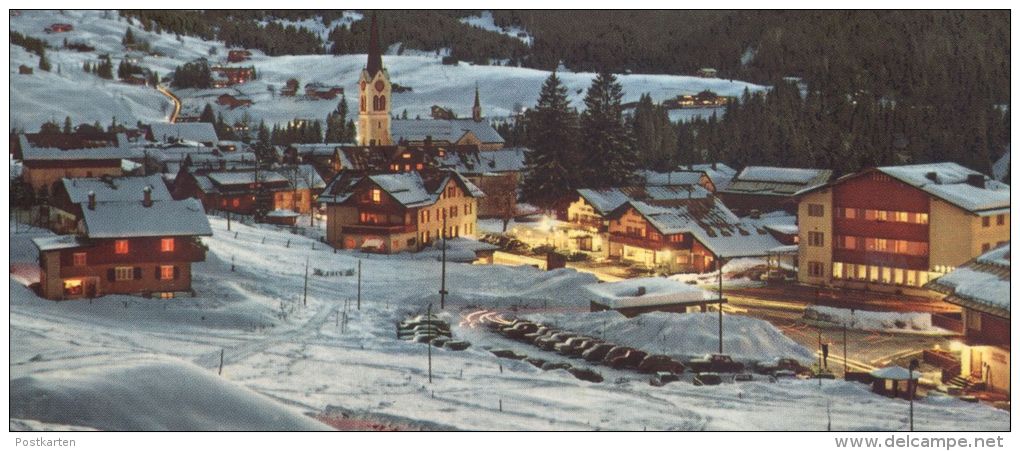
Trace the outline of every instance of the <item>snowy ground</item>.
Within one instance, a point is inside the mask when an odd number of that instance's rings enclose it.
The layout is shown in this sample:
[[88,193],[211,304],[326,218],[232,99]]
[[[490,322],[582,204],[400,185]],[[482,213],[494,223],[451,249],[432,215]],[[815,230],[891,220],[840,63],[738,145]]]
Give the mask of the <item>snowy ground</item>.
[[[105,80],[82,71],[84,61],[98,62],[98,54],[110,54],[115,68],[125,54],[120,41],[129,25],[128,20],[111,11],[25,11],[10,19],[11,30],[45,40],[52,48],[46,51],[54,70],[48,73],[38,69],[38,57],[12,44],[10,61],[12,126],[34,130],[48,119],[60,122],[69,115],[75,123],[100,121],[105,126],[115,115],[120,123],[165,121],[172,109],[169,100],[152,88],[127,85],[114,80]],[[322,120],[336,108],[336,101],[274,96],[268,89],[271,84],[278,92],[291,77],[303,84],[315,82],[344,86],[352,112],[356,110],[356,83],[366,60],[366,55],[312,55],[268,57],[255,50],[252,60],[241,64],[255,66],[259,79],[233,88],[174,91],[183,101],[185,114],[195,113],[209,103],[222,112],[227,120],[240,120],[245,113],[255,122],[285,123],[296,118]],[[475,84],[480,88],[484,116],[492,118],[505,117],[536,102],[540,88],[550,72],[525,68],[473,65],[463,62],[455,66],[443,65],[440,56],[420,54],[406,49],[401,56],[386,55],[383,60],[393,82],[412,88],[412,92],[394,94],[393,113],[400,114],[406,109],[410,118],[429,117],[431,105],[443,105],[464,116],[470,112]],[[764,87],[738,81],[671,75],[628,74],[619,76],[625,94],[623,102],[637,101],[643,93],[649,93],[655,101],[709,89],[721,95],[738,96],[746,89],[761,91]],[[176,67],[196,58],[205,57],[212,63],[224,64],[228,49],[222,43],[185,37],[179,43],[174,35],[150,33],[135,25],[132,29],[137,38],[148,41],[163,57],[145,56],[138,64],[164,77]],[[590,84],[594,73],[560,73],[573,105],[582,108],[584,91]],[[215,98],[222,93],[242,94],[253,100],[253,105],[232,110],[215,105]],[[95,47],[97,51],[84,53],[62,49],[63,38],[71,42],[85,42]],[[71,23],[75,30],[65,33],[44,34],[43,28],[57,22]],[[293,22],[318,33],[327,33],[328,28],[319,21]],[[21,63],[36,69],[33,75],[18,75],[18,67]],[[360,16],[349,14],[330,25],[356,21]],[[712,112],[699,109],[698,114]]]
[[[565,322],[600,324],[602,318],[585,312],[585,299],[575,293],[595,277],[568,270],[542,272],[532,268],[448,264],[449,296],[444,314],[454,326],[454,334],[475,344],[462,353],[439,349],[433,352],[434,383],[428,384],[425,345],[395,340],[394,321],[425,311],[427,302],[438,302],[439,262],[399,256],[362,257],[363,295],[360,312],[355,305],[356,277],[311,277],[306,306],[302,301],[304,265],[325,270],[355,269],[359,254],[324,250],[321,243],[285,232],[233,224],[229,233],[224,220],[212,217],[215,236],[206,240],[210,248],[207,261],[194,266],[194,285],[200,296],[166,301],[113,295],[92,301],[56,302],[41,300],[23,285],[32,278],[36,255],[29,239],[43,232],[11,234],[11,429],[93,428],[98,429],[262,429],[270,421],[275,429],[312,428],[306,416],[334,408],[412,425],[475,430],[590,430],[595,429],[704,430],[825,430],[827,404],[831,403],[834,429],[906,429],[906,402],[872,395],[864,385],[826,380],[820,389],[815,381],[752,382],[699,388],[682,381],[662,388],[650,387],[645,376],[597,368],[609,377],[599,385],[578,380],[563,371],[543,372],[528,363],[495,358],[482,347],[500,345],[501,336],[459,325],[462,314],[482,308],[506,312],[517,310],[557,316]],[[918,429],[1008,429],[1009,414],[991,407],[931,397],[915,404]],[[653,315],[642,321],[659,322],[668,337],[651,339],[665,346],[684,330],[683,322],[671,315]],[[634,320],[612,319],[618,332],[625,335]],[[162,414],[168,405],[187,414],[182,419]],[[730,317],[735,337],[744,327],[735,315]],[[103,406],[94,415],[76,414],[95,405]],[[216,376],[222,350],[225,359],[222,376]],[[206,393],[218,395],[212,403]]]

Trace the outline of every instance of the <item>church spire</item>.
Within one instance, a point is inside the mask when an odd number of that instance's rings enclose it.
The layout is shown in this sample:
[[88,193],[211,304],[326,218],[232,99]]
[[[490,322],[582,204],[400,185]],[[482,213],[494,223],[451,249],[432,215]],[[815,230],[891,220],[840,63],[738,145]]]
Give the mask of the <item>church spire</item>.
[[472,109],[472,119],[476,122],[481,122],[482,119],[478,84],[476,83],[474,102]]
[[376,15],[374,12],[371,17],[370,30],[370,34],[368,54],[368,60],[366,69],[370,77],[374,77],[377,72],[382,69],[382,63],[381,52],[379,46],[378,28]]

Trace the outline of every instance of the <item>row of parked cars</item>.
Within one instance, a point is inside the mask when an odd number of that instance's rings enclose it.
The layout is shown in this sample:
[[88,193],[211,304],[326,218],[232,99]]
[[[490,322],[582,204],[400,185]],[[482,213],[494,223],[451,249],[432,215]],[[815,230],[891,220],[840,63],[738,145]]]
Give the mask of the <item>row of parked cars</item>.
[[645,373],[658,373],[678,375],[684,372],[685,368],[684,364],[664,355],[651,355],[634,347],[622,346],[607,342],[599,338],[562,330],[531,321],[518,319],[507,325],[490,323],[490,327],[496,332],[510,339],[531,344],[543,350],[557,353],[567,357],[583,359],[588,362],[605,365],[615,369],[630,369]]
[[433,346],[458,351],[464,350],[470,347],[470,343],[466,341],[453,339],[449,324],[434,315],[420,315],[401,322],[397,324],[397,338],[418,343],[427,343]]

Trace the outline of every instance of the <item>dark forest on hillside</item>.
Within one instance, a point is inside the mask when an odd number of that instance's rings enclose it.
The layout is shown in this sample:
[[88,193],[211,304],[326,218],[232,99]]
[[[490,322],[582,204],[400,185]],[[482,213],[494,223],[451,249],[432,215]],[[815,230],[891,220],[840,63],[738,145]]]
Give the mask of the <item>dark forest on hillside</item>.
[[[404,48],[432,51],[447,49],[459,60],[483,64],[493,62],[552,70],[561,64],[574,71],[692,74],[700,67],[714,67],[722,78],[745,80],[773,87],[772,94],[748,96],[729,106],[723,117],[664,127],[657,125],[663,113],[646,105],[629,122],[642,135],[634,141],[644,166],[655,168],[715,159],[736,165],[761,164],[830,167],[841,173],[872,165],[951,160],[987,172],[1009,141],[1010,59],[1009,11],[493,11],[496,25],[522,27],[534,38],[531,48],[514,37],[475,28],[458,21],[478,11],[438,11],[378,11],[383,48],[400,41]],[[367,21],[333,29],[325,42],[304,29],[263,22],[273,18],[297,20],[317,16],[325,25],[342,16],[342,11],[149,11],[121,12],[142,21],[144,28],[224,40],[228,45],[261,49],[268,54],[363,53],[368,44]],[[802,81],[802,90],[786,85],[783,80],[792,76]],[[503,129],[511,141],[520,141],[525,132]]]

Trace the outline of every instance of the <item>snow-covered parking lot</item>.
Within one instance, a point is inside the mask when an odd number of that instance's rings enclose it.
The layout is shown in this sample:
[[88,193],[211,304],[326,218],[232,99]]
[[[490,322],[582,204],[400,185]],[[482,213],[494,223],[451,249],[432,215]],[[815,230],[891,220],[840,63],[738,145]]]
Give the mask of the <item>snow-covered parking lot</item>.
[[[426,346],[395,339],[394,321],[423,312],[430,301],[438,305],[439,262],[406,256],[370,256],[324,249],[323,244],[297,235],[233,223],[229,233],[224,219],[210,217],[215,236],[204,239],[209,247],[207,261],[194,266],[196,297],[161,300],[112,295],[92,301],[54,302],[40,299],[24,285],[24,271],[11,275],[11,427],[22,429],[84,428],[107,429],[308,429],[326,426],[308,418],[335,409],[412,426],[476,430],[826,430],[828,405],[835,430],[907,430],[907,402],[873,395],[865,385],[835,381],[780,380],[698,387],[683,381],[660,387],[649,386],[647,376],[596,368],[609,376],[604,383],[583,382],[564,371],[543,371],[527,363],[494,357],[483,347],[499,344],[495,335],[457,323],[462,313],[476,308],[531,311],[577,327],[608,322],[586,310],[587,300],[579,295],[580,286],[595,282],[594,276],[569,270],[543,272],[533,268],[448,264],[448,302],[442,314],[453,325],[453,335],[474,342],[466,351],[433,350],[433,383],[428,384]],[[1009,429],[1009,413],[987,406],[932,396],[915,404],[917,430]],[[681,316],[655,314],[641,324],[663,330],[646,338],[664,350],[684,336]],[[310,277],[306,306],[302,300],[306,257],[311,269],[342,272],[356,267],[362,258],[362,310],[355,308],[357,279],[353,276]],[[47,233],[38,231],[10,235],[12,268],[35,263],[36,253],[29,239]],[[640,329],[629,320],[609,319],[614,341]],[[690,340],[684,353],[711,352],[715,342]],[[770,334],[770,349],[795,350],[797,345]],[[731,316],[736,331],[760,325]],[[732,346],[755,346],[753,339]],[[222,375],[218,375],[221,351],[224,359]]]

